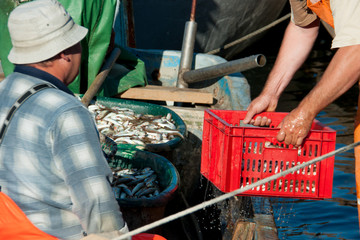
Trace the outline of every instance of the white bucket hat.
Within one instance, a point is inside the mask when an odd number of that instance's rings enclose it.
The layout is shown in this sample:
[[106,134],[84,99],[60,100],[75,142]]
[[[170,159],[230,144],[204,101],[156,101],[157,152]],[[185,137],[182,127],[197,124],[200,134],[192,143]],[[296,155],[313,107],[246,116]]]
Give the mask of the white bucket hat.
[[8,27],[13,47],[8,56],[9,61],[15,64],[25,64],[41,62],[50,58],[81,41],[86,35],[88,31],[87,29],[81,26],[77,25],[59,2],[55,0],[37,0],[23,4],[15,8],[11,13],[8,20]]

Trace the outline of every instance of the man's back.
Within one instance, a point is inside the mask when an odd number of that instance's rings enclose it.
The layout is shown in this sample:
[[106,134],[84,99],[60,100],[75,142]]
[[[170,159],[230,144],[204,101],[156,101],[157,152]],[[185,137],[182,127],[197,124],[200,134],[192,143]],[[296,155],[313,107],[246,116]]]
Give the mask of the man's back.
[[[110,186],[106,178],[112,176],[101,150],[95,147],[100,147],[97,133],[92,117],[85,107],[73,96],[57,89],[50,88],[39,92],[29,98],[16,112],[8,128],[0,148],[0,185],[3,191],[13,199],[38,228],[54,236],[69,239],[79,239],[84,231],[91,231],[101,230],[97,218],[93,218],[92,214],[109,214],[111,218],[117,220],[104,227],[110,230],[119,229],[123,226],[114,226],[123,222],[116,202],[112,199]],[[25,74],[15,72],[0,83],[0,124],[2,125],[9,109],[22,94],[35,84],[47,82]],[[97,209],[98,202],[105,202],[104,206],[108,208],[105,212],[113,211],[109,213],[103,213],[104,209]],[[83,226],[79,223],[81,218]]]

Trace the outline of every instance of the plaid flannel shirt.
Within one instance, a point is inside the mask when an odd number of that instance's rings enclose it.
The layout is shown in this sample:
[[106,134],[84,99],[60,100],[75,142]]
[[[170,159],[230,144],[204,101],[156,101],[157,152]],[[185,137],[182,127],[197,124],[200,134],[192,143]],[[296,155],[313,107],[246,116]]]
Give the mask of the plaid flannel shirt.
[[64,84],[50,74],[34,68],[21,66],[16,68],[14,73],[10,75],[0,83],[0,124],[2,125],[9,109],[20,96],[35,84],[49,82],[58,87],[43,90],[30,97],[17,111],[12,119],[0,148],[0,184],[2,191],[10,196],[25,213],[34,225],[45,232],[61,239],[78,239],[83,237],[83,233],[97,233],[118,230],[124,227],[125,223],[109,183],[112,177],[111,171],[105,159],[100,145],[95,123],[90,113],[75,96],[74,97]]

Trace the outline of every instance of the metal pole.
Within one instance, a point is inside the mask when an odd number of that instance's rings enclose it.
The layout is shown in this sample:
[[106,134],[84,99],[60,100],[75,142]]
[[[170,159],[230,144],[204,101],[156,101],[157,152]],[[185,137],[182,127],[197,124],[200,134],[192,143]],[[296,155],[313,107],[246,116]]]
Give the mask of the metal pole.
[[266,59],[264,55],[259,54],[239,59],[212,66],[194,70],[188,71],[183,73],[183,78],[184,82],[188,84],[202,81],[224,76],[232,73],[245,71],[257,67],[261,67],[265,65]]
[[186,22],[185,27],[182,46],[180,63],[178,77],[176,86],[180,88],[187,88],[188,84],[184,82],[183,78],[183,74],[191,69],[193,57],[193,51],[194,47],[197,28],[197,24],[195,21],[195,14],[196,0],[193,0],[191,14],[190,19],[191,20]]

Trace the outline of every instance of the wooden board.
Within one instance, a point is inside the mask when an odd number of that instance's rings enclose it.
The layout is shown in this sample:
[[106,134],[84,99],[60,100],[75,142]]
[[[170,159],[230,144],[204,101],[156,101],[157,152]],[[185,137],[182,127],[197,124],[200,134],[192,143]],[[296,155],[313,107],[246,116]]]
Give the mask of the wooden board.
[[209,104],[213,104],[213,97],[212,93],[204,92],[200,90],[196,89],[185,89],[173,87],[166,87],[160,86],[148,85],[144,87],[135,87],[131,88],[124,92],[114,97],[129,99],[145,100],[162,101],[169,101],[189,103]]
[[253,207],[254,217],[253,215],[253,220],[256,224],[255,230],[257,234],[257,239],[278,240],[279,240],[278,235],[277,229],[274,218],[272,207],[270,202],[268,198],[262,197],[251,197],[251,202]]
[[241,220],[236,223],[236,226],[231,240],[253,240],[255,235],[255,223],[251,222],[241,221]]

